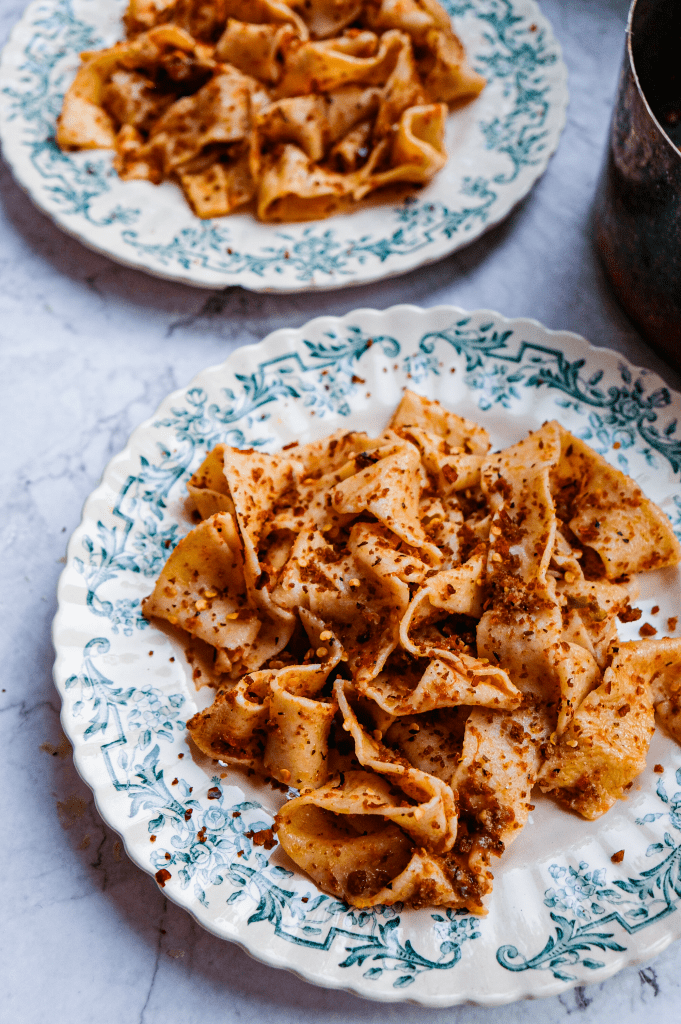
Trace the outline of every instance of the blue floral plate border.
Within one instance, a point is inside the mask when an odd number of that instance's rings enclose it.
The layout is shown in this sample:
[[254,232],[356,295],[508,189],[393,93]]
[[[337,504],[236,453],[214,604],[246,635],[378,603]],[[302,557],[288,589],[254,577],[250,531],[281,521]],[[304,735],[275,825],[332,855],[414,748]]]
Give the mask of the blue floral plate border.
[[504,218],[544,171],[564,128],[567,103],[567,73],[553,31],[533,0],[444,0],[477,68],[488,78],[488,87],[475,102],[451,113],[447,127],[448,164],[430,185],[400,202],[374,199],[349,214],[313,224],[264,225],[248,213],[201,222],[189,209],[173,183],[123,182],[114,173],[109,152],[61,153],[53,137],[63,95],[76,70],[79,51],[110,44],[119,36],[123,0],[34,0],[13,32],[0,61],[0,133],[4,154],[17,180],[41,209],[69,234],[115,260],[162,277],[211,288],[238,284],[253,290],[290,292],[335,288],[393,276],[435,260],[463,246]]
[[[353,911],[319,891],[281,853],[254,845],[254,833],[269,825],[284,796],[256,780],[194,757],[185,739],[184,720],[210,700],[206,690],[196,692],[178,641],[141,617],[140,604],[172,547],[190,527],[183,484],[215,442],[273,450],[290,441],[317,438],[340,426],[380,430],[407,385],[486,425],[496,445],[511,443],[549,418],[557,418],[638,480],[681,530],[681,437],[678,426],[681,398],[653,374],[571,333],[549,331],[533,320],[508,320],[494,312],[400,306],[384,311],[362,310],[275,332],[258,345],[236,350],[222,365],[205,370],[186,388],[170,395],[108,466],[70,542],[54,626],[55,680],[62,699],[62,723],[73,745],[76,766],[94,793],[101,815],[121,834],[130,857],[211,932],[238,943],[264,962],[294,971],[309,981],[385,1001],[405,999],[439,1007],[470,1000],[487,1006],[554,993],[588,981],[601,981],[626,965],[658,953],[681,931],[681,749],[658,731],[653,739],[648,766],[629,796],[599,822],[583,822],[540,797],[528,825],[498,865],[488,918],[447,911],[381,908],[372,913]],[[679,608],[680,573],[668,569],[645,578],[639,605],[661,628]],[[616,865],[610,856],[623,848],[626,856]],[[634,624],[622,628],[623,636],[636,636]]]

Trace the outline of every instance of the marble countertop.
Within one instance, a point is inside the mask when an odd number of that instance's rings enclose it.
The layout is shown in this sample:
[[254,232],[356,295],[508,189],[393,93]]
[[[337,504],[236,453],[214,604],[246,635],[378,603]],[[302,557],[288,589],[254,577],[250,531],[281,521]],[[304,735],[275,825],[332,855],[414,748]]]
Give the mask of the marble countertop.
[[[677,1021],[681,979],[681,944],[676,943],[654,961],[628,969],[601,985],[576,989],[561,997],[494,1010],[468,1006],[440,1012],[405,1004],[379,1005],[342,993],[319,989],[255,962],[239,949],[204,932],[186,913],[165,899],[152,880],[128,860],[115,833],[101,822],[89,791],[76,774],[59,720],[59,700],[52,683],[51,623],[66,541],[79,521],[83,501],[97,483],[108,460],[169,391],[187,383],[197,371],[280,326],[296,326],[321,313],[341,314],[358,306],[384,307],[403,301],[429,306],[449,301],[468,308],[490,307],[510,316],[533,316],[551,328],[573,330],[659,373],[676,389],[681,379],[650,350],[612,298],[592,246],[591,209],[623,48],[627,0],[540,0],[562,44],[570,74],[571,100],[565,134],[544,178],[507,221],[462,252],[407,276],[365,287],[314,295],[253,295],[237,287],[208,292],[160,281],[114,264],[64,235],[35,209],[0,162],[0,414],[3,443],[0,492],[2,560],[5,568],[0,620],[0,750],[5,831],[0,853],[5,925],[0,934],[0,977],[4,1020],[152,1024],[213,1020],[281,1024],[361,1024],[397,1020],[496,1024],[565,1022],[574,1016],[590,1024],[632,1024],[654,1012],[660,1024]],[[22,12],[23,0],[4,0],[0,12],[0,45]]]

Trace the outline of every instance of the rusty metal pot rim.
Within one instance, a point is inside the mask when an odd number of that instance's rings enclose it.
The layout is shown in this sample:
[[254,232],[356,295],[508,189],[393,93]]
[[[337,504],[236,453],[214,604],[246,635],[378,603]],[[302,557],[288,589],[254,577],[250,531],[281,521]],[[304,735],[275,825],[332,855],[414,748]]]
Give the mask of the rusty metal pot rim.
[[632,42],[632,27],[639,0],[633,0],[630,8],[626,31],[627,39],[627,50],[631,71],[639,94],[644,104],[649,115],[661,133],[676,157],[681,158],[681,151],[671,139],[651,108],[640,82],[633,53]]

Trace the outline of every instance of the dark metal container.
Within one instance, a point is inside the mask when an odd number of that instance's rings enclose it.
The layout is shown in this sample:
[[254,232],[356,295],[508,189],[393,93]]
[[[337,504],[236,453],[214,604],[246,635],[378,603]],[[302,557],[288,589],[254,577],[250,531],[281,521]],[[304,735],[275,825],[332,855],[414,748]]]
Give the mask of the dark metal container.
[[634,0],[630,10],[625,53],[607,153],[596,201],[596,242],[618,299],[657,350],[674,365],[681,368],[681,148],[681,0]]

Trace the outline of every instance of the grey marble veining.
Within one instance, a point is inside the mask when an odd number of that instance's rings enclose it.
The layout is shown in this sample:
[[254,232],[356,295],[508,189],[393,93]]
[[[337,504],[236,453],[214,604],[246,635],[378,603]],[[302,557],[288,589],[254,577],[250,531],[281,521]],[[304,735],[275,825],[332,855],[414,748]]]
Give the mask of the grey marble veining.
[[[4,572],[0,596],[0,741],[3,841],[0,847],[3,923],[0,933],[0,1020],[11,1022],[190,1024],[207,1021],[286,1024],[369,1024],[396,1021],[474,1024],[583,1021],[587,1024],[633,1024],[653,1015],[662,1024],[680,1020],[681,944],[673,945],[653,962],[630,968],[604,984],[575,990],[561,997],[494,1010],[467,1006],[444,1011],[426,1010],[407,1004],[378,1004],[315,987],[257,963],[238,948],[203,932],[186,913],[167,901],[149,877],[129,862],[115,834],[100,821],[89,791],[77,776],[59,724],[59,699],[52,685],[50,629],[66,540],[79,521],[82,504],[110,458],[171,389],[185,385],[197,371],[280,326],[298,326],[313,316],[405,301],[425,305],[452,302],[468,308],[487,306],[511,316],[533,316],[552,328],[573,330],[625,354],[633,363],[656,369],[675,388],[681,380],[650,351],[612,298],[592,247],[590,214],[623,47],[627,0],[542,0],[563,47],[570,72],[571,101],[566,132],[544,178],[506,222],[462,252],[407,276],[361,288],[304,296],[254,295],[237,288],[211,293],[166,282],[117,266],[64,235],[36,210],[0,164],[0,438],[0,557]],[[0,42],[4,40],[24,6],[16,0],[0,4]]]

